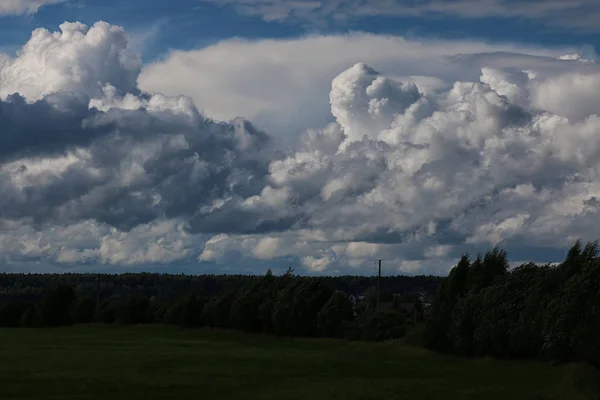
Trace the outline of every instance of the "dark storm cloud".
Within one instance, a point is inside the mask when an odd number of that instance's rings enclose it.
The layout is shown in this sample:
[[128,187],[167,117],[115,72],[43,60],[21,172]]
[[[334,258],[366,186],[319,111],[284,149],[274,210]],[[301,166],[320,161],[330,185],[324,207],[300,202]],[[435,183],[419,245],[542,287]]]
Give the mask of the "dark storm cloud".
[[[30,219],[37,225],[74,222],[83,219],[93,219],[126,230],[162,217],[170,218],[193,215],[202,207],[216,200],[230,196],[248,197],[257,194],[264,186],[270,158],[268,137],[240,118],[232,123],[217,123],[194,114],[190,117],[167,112],[151,113],[144,109],[134,110],[111,109],[106,112],[88,108],[75,98],[46,99],[29,104],[16,95],[0,102],[0,156],[5,165],[0,212],[0,218]],[[49,170],[42,172],[48,177],[32,184],[19,182],[18,176],[27,176],[30,160],[72,154],[73,162],[58,171]]]

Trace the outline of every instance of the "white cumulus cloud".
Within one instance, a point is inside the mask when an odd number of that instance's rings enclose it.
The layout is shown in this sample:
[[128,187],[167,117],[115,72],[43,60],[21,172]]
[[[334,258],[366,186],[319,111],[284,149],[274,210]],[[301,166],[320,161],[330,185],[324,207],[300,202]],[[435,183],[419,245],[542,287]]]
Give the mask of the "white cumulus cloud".
[[33,14],[37,12],[43,6],[67,2],[69,0],[2,0],[0,3],[0,15],[12,15]]
[[58,92],[73,92],[91,97],[101,95],[103,86],[110,84],[123,93],[133,92],[141,66],[140,58],[128,49],[128,37],[121,27],[100,22],[90,27],[80,23],[65,23],[60,25],[60,32],[50,32],[43,28],[36,29],[27,44],[20,49],[16,58],[6,61],[0,71],[0,98],[5,98],[11,94],[18,93],[30,101],[40,100],[47,95]]
[[[176,53],[140,74],[140,64],[122,28],[101,22],[91,26],[65,22],[59,32],[36,30],[27,44],[0,67],[0,253],[9,264],[42,261],[59,265],[140,265],[178,262],[226,265],[283,260],[311,273],[371,272],[377,259],[384,259],[387,271],[444,273],[462,252],[496,244],[520,250],[519,257],[535,260],[539,248],[563,249],[579,236],[590,240],[600,235],[595,219],[600,217],[600,154],[599,65],[573,57],[559,58],[574,49],[545,50],[467,42],[423,41],[365,35],[302,38],[294,41],[228,41],[200,51]],[[303,132],[292,145],[278,148],[270,136],[239,116],[244,111],[265,122],[295,116],[291,123]]]
[[[170,52],[164,59],[144,67],[138,81],[142,90],[174,96],[183,94],[192,98],[200,110],[218,120],[227,120],[241,115],[274,135],[289,138],[308,128],[318,128],[332,120],[329,98],[331,82],[341,72],[358,63],[364,63],[388,76],[403,78],[403,82],[413,81],[422,92],[449,85],[456,81],[478,79],[483,67],[507,67],[511,65],[521,68],[565,69],[565,63],[555,59],[562,55],[575,52],[576,48],[547,49],[506,44],[491,44],[475,41],[427,40],[361,33],[354,33],[349,35],[313,36],[291,39],[246,40],[238,39],[226,40],[198,50]],[[378,106],[383,112],[386,106],[373,104],[373,113]],[[380,86],[379,90],[389,90]]]

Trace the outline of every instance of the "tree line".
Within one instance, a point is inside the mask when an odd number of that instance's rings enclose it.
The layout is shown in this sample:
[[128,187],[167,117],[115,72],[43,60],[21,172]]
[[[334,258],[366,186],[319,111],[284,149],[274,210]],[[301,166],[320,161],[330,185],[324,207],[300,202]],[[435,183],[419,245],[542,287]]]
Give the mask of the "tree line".
[[584,361],[600,367],[600,262],[598,241],[584,245],[579,240],[569,251],[564,261],[557,265],[537,265],[529,262],[510,271],[506,252],[497,248],[477,256],[473,261],[468,255],[464,255],[448,276],[441,282],[432,305],[423,340],[430,349],[470,356],[489,356],[503,358],[539,358],[557,362]]
[[[0,305],[0,326],[50,326],[94,322],[114,324],[168,324],[186,327],[212,327],[290,336],[346,338],[352,340],[382,340],[402,338],[440,352],[471,356],[489,356],[503,358],[537,358],[559,362],[584,361],[600,367],[600,248],[597,242],[584,244],[579,240],[569,251],[563,263],[542,265],[529,263],[510,270],[506,251],[496,248],[472,258],[466,253],[446,277],[438,281],[417,278],[418,285],[404,285],[414,290],[406,290],[400,304],[395,301],[384,311],[377,308],[373,278],[358,277],[353,281],[365,283],[366,301],[354,304],[339,285],[345,278],[300,277],[291,272],[275,277],[271,272],[211,291],[200,285],[177,296],[148,295],[145,291],[106,298],[99,303],[60,281],[37,302],[12,299]],[[415,295],[415,288],[422,288],[422,282],[436,282],[436,290],[431,306],[427,308]],[[389,285],[384,285],[380,298],[384,301],[396,300]],[[398,307],[410,302],[411,307]]]
[[[9,301],[0,306],[0,326],[10,327],[29,326],[58,326],[80,323],[98,322],[108,324],[166,324],[187,327],[206,327],[241,330],[248,332],[290,336],[344,338],[359,340],[382,340],[399,338],[416,323],[423,321],[425,312],[412,292],[406,293],[406,300],[414,302],[414,310],[401,309],[392,307],[384,312],[377,312],[376,290],[367,290],[365,303],[353,303],[346,292],[335,289],[331,279],[296,276],[291,270],[281,276],[275,276],[269,270],[265,276],[249,279],[239,287],[228,287],[213,296],[192,291],[177,298],[160,298],[156,296],[134,295],[127,298],[113,297],[99,303],[86,295],[77,295],[72,286],[60,284],[48,292],[39,302]],[[383,291],[382,297],[390,299],[392,291],[388,288]]]
[[[195,293],[201,296],[212,297],[226,290],[238,290],[248,283],[261,279],[261,276],[243,275],[197,275],[142,273],[110,274],[73,273],[63,274],[48,274],[2,273],[0,277],[0,303],[20,301],[21,302],[39,302],[51,290],[59,285],[71,286],[78,296],[96,296],[99,288],[100,301],[126,299],[137,296],[150,298],[155,297],[160,301],[175,300],[186,294]],[[383,291],[397,293],[423,292],[433,294],[442,278],[433,276],[384,276],[381,280],[381,287]],[[376,284],[376,278],[372,276],[337,276],[335,277],[318,277],[327,285],[336,290],[340,290],[350,294],[358,294],[363,293]]]

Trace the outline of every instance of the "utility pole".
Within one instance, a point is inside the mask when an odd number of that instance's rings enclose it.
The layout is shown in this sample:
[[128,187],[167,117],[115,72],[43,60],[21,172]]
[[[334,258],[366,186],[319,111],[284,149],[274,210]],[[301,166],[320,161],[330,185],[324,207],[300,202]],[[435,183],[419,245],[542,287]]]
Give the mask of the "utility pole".
[[96,278],[96,287],[97,291],[96,306],[96,322],[99,323],[100,323],[100,316],[99,312],[100,306],[100,274],[98,274]]
[[381,267],[382,261],[380,258],[379,263],[378,273],[377,286],[377,311],[379,311],[380,307],[380,287],[381,271]]

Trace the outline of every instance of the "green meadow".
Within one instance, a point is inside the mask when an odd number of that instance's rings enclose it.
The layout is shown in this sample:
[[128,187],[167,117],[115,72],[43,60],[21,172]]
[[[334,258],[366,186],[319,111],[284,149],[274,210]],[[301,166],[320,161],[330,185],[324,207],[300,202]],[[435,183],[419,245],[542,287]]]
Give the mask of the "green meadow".
[[292,339],[210,330],[185,330],[173,327],[151,326],[116,327],[91,325],[51,329],[0,329],[0,400],[21,399],[145,399],[362,399],[488,399],[594,399],[595,371],[582,365],[553,366],[531,361],[504,361],[485,359],[470,360],[439,355],[400,343],[366,343],[326,340]]

